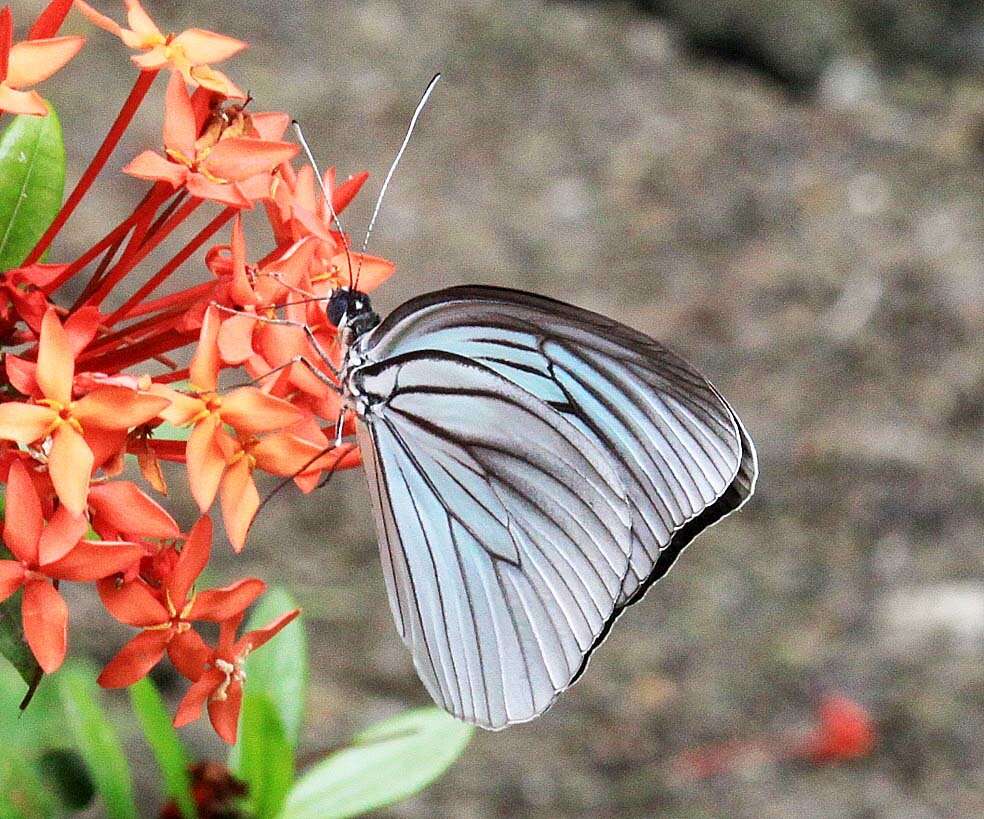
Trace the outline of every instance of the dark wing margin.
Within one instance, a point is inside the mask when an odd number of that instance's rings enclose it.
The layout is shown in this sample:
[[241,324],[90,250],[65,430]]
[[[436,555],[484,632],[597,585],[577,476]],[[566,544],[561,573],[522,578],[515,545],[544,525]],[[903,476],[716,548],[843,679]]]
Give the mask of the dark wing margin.
[[[468,286],[436,292],[405,303],[361,342],[375,383],[363,389],[385,399],[361,436],[376,508],[383,560],[394,614],[430,694],[452,713],[489,728],[533,718],[576,680],[622,610],[642,597],[699,533],[742,505],[754,489],[757,467],[753,444],[731,406],[701,374],[654,340],[605,317],[529,293],[499,288]],[[622,531],[621,552],[628,556],[614,592],[611,585],[619,561],[607,560],[613,571],[601,580],[571,557],[593,542],[587,534],[571,528],[558,540],[553,515],[597,491],[599,482],[570,482],[570,464],[530,457],[546,441],[557,447],[556,435],[589,455],[594,467],[613,474],[626,505],[630,525]],[[491,462],[511,475],[508,491],[486,463],[477,466],[471,449],[494,431],[508,441],[506,448],[521,459],[509,465],[500,451]],[[518,525],[529,493],[547,486],[550,478],[571,494],[538,508],[535,525]],[[485,555],[490,565],[422,562],[422,554]],[[547,619],[564,614],[574,640],[544,637]],[[510,647],[522,662],[495,671],[495,653]],[[543,604],[542,586],[554,589],[557,610]],[[440,627],[455,635],[458,644],[434,642]],[[526,674],[528,693],[509,685]],[[449,619],[427,621],[439,609]],[[471,611],[476,613],[469,622],[454,619]],[[420,612],[422,592],[429,598]]]
[[570,685],[613,613],[628,566],[631,516],[623,484],[594,442],[539,401],[489,369],[455,356],[416,354],[394,358],[364,372],[362,384],[370,394],[378,384],[390,384],[387,401],[361,420],[360,434],[380,536],[380,550],[394,617],[425,685],[436,702],[458,717],[493,730],[538,716]]

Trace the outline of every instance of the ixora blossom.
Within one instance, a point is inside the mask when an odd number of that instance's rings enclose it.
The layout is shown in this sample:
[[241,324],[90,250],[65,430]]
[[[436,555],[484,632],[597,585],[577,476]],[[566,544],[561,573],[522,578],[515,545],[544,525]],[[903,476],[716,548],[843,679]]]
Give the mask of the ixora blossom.
[[185,188],[191,195],[239,208],[249,207],[251,201],[247,194],[251,180],[258,176],[266,178],[276,166],[297,154],[298,146],[277,140],[232,135],[203,143],[199,136],[201,128],[184,81],[179,75],[173,75],[168,85],[165,112],[164,134],[165,156],[152,151],[144,151],[123,169],[127,173],[146,180],[168,182],[174,188]]
[[0,560],[0,601],[5,600],[23,587],[22,620],[25,637],[41,668],[47,673],[57,670],[63,662],[67,647],[68,606],[52,581],[96,581],[113,574],[140,557],[144,550],[139,544],[83,540],[89,524],[83,516],[73,514],[63,505],[58,507],[46,522],[42,510],[42,502],[23,462],[16,459],[10,464],[6,488],[6,503],[3,539],[15,560]]
[[46,117],[48,110],[42,97],[35,90],[25,90],[47,79],[59,70],[77,54],[85,42],[83,37],[74,36],[31,39],[16,44],[12,42],[13,26],[12,15],[8,5],[0,9],[0,111]]
[[143,630],[129,641],[101,672],[98,682],[105,687],[129,686],[145,676],[167,653],[174,665],[186,676],[197,676],[209,651],[202,639],[192,627],[194,621],[222,622],[240,614],[266,590],[266,584],[256,578],[248,578],[223,588],[194,592],[192,587],[209,560],[212,537],[211,520],[203,516],[193,527],[180,551],[169,565],[159,587],[154,587],[140,577],[125,583],[111,577],[99,583],[99,593],[105,607],[119,621]]
[[[237,639],[244,612],[267,588],[263,581],[249,576],[218,589],[195,587],[212,554],[211,509],[220,506],[227,540],[236,552],[243,548],[260,503],[257,472],[281,477],[308,493],[324,473],[358,465],[359,448],[350,442],[335,446],[335,429],[355,431],[324,371],[312,372],[321,351],[336,352],[335,329],[326,321],[324,301],[334,289],[356,280],[367,291],[394,273],[391,261],[354,252],[336,219],[367,180],[363,172],[336,184],[334,168],[319,183],[312,167],[292,165],[299,147],[283,139],[291,118],[283,112],[252,112],[233,81],[211,67],[245,47],[240,41],[195,28],[173,36],[162,32],[135,0],[126,1],[127,28],[77,0],[74,7],[136,51],[137,76],[97,150],[58,212],[44,215],[41,239],[15,264],[0,273],[0,338],[5,346],[0,373],[0,473],[5,511],[0,569],[0,627],[21,617],[26,640],[42,672],[55,671],[65,658],[68,620],[59,582],[91,583],[110,617],[138,629],[101,672],[98,682],[107,687],[130,686],[165,658],[192,683],[175,720],[183,725],[206,707],[220,737],[234,742],[246,657],[298,615],[296,611]],[[163,92],[163,153],[144,149],[127,164],[125,172],[149,184],[131,213],[75,258],[60,259],[57,238],[99,177],[162,70],[171,72]],[[57,35],[73,0],[50,0],[30,30],[28,40],[13,46],[9,9],[0,10],[0,102],[13,112],[44,113],[29,84],[52,74],[77,52],[82,39]],[[187,534],[159,500],[176,480],[187,483],[202,515]],[[135,457],[144,482],[119,479],[127,456]],[[38,667],[11,653],[24,679],[38,681]],[[199,631],[202,624],[219,624],[218,645],[206,644]],[[228,222],[233,222],[230,244],[212,244]],[[182,268],[198,277],[176,287],[173,275]],[[247,262],[247,245],[262,249],[255,264]],[[182,231],[192,236],[165,254]],[[185,229],[205,213],[197,232]]]
[[81,0],[75,0],[76,7],[95,25],[118,37],[130,48],[141,52],[130,59],[143,70],[157,70],[168,68],[178,73],[189,83],[203,87],[228,97],[244,99],[244,95],[226,75],[211,67],[209,63],[223,62],[243,50],[247,44],[234,38],[197,28],[189,29],[177,35],[164,35],[137,0],[124,0],[129,28],[125,28]]
[[119,438],[118,434],[153,419],[168,403],[167,399],[118,386],[99,387],[76,401],[73,397],[75,354],[70,337],[52,308],[46,312],[42,325],[34,377],[37,397],[30,403],[13,402],[0,405],[0,438],[45,449],[49,472],[59,499],[73,515],[84,513],[91,473],[97,457],[93,451],[106,443],[111,451]]
[[298,616],[300,610],[294,610],[277,618],[262,628],[247,633],[236,640],[235,635],[242,620],[242,613],[221,622],[218,644],[204,657],[197,675],[178,707],[173,724],[180,727],[198,719],[206,702],[210,720],[217,734],[230,745],[236,742],[239,712],[241,707],[245,677],[245,662],[250,652],[263,645]]

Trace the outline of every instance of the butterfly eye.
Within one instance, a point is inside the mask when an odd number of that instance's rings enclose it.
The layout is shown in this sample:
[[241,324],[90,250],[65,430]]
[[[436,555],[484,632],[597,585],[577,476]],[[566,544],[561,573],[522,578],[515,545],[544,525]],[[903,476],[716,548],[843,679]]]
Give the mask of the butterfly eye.
[[349,310],[350,294],[348,290],[337,290],[330,296],[327,308],[327,317],[329,321],[333,326],[338,327],[346,314]]

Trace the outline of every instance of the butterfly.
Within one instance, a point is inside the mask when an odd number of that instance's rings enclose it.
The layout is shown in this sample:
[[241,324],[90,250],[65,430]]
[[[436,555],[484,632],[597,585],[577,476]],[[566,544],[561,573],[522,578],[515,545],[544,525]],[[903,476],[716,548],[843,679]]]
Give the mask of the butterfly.
[[357,418],[357,435],[368,479],[391,611],[421,679],[435,702],[459,719],[493,730],[537,717],[576,681],[620,614],[664,574],[695,536],[741,506],[753,492],[757,471],[755,449],[737,414],[707,379],[656,341],[604,316],[527,292],[488,286],[461,286],[409,300],[381,322],[366,294],[347,288],[336,290],[327,303],[327,317],[338,329],[344,351],[338,377],[343,400]]
[[[458,286],[411,299],[381,321],[356,276],[331,294],[325,309],[342,349],[340,369],[307,327],[310,342],[334,377],[327,381],[357,420],[357,436],[368,480],[391,611],[421,679],[435,702],[458,718],[492,730],[527,721],[542,713],[577,680],[621,613],[645,594],[698,534],[741,506],[752,495],[757,475],[756,451],[741,421],[723,396],[695,369],[653,339],[604,316],[531,293],[491,286]],[[364,254],[384,194],[439,74],[430,81],[381,188],[361,249]],[[342,412],[335,436],[340,443],[346,412]],[[314,159],[298,127],[299,138],[314,167]]]

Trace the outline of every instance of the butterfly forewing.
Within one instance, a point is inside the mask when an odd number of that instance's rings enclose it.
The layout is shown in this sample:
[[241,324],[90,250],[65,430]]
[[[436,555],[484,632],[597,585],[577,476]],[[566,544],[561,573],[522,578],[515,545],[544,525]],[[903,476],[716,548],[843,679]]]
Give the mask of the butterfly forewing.
[[636,600],[696,534],[742,504],[753,489],[756,467],[752,445],[730,406],[700,374],[650,338],[601,316],[528,293],[489,287],[459,287],[406,302],[359,343],[361,355],[371,363],[354,371],[348,383],[370,405],[362,414],[362,435],[393,613],[431,695],[454,714],[489,728],[534,717],[576,678],[622,607]]

